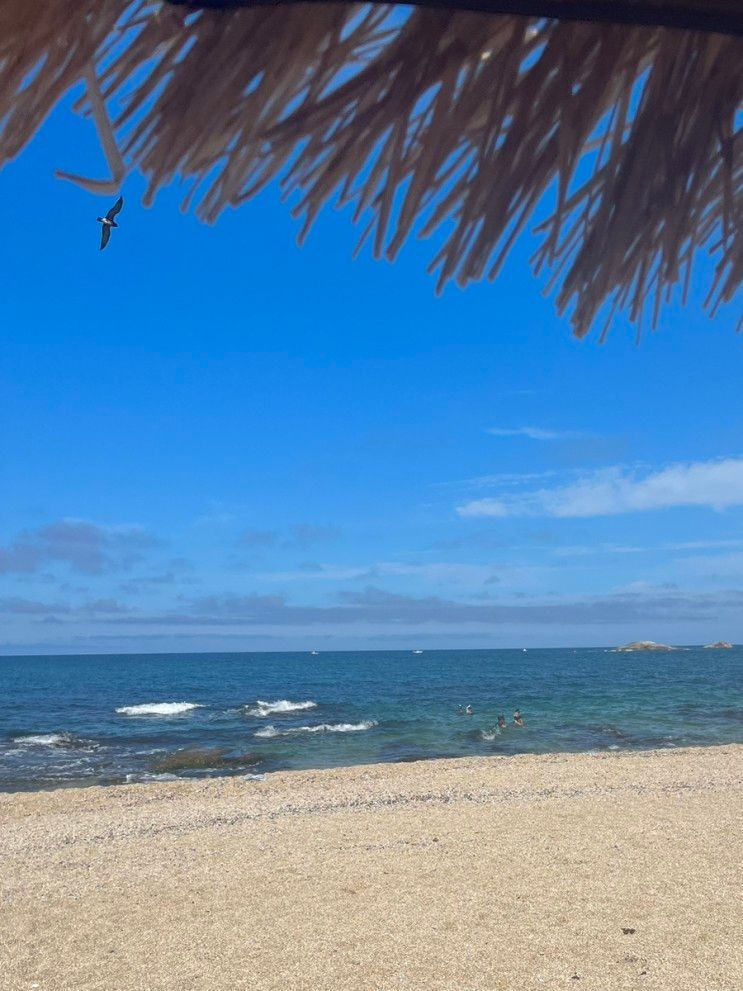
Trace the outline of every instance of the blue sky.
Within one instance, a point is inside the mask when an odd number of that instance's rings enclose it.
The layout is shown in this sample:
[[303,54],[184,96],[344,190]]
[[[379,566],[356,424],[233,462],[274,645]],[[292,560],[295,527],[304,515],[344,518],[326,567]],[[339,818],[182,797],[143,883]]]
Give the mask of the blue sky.
[[614,644],[638,637],[690,643],[722,638],[743,640],[743,339],[734,332],[740,309],[730,306],[711,322],[700,309],[709,264],[702,260],[689,307],[667,307],[658,330],[635,345],[634,330],[618,319],[606,344],[575,340],[527,268],[534,240],[520,242],[498,281],[436,296],[425,268],[433,253],[431,242],[410,243],[394,265],[351,256],[357,235],[347,213],[326,211],[302,249],[294,242],[298,227],[274,187],[210,228],[178,212],[182,189],[166,190],[149,210],[140,205],[144,182],[132,174],[124,187],[126,204],[108,250],[99,253],[96,216],[110,204],[52,176],[54,167],[98,175],[105,171],[91,124],[72,115],[66,99],[31,146],[0,175],[2,310],[0,329],[0,648],[4,653]]

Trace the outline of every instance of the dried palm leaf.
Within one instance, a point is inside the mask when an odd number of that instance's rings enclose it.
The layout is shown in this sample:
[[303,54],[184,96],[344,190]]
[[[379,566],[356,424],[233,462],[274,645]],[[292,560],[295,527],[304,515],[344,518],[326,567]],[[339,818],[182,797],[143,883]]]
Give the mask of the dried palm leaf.
[[[654,321],[674,287],[687,285],[695,255],[706,246],[717,265],[707,301],[711,311],[733,299],[743,279],[743,37],[660,27],[662,0],[611,4],[604,0],[573,6],[651,11],[644,26],[524,17],[453,10],[329,4],[203,10],[144,0],[81,0],[72,8],[61,0],[1,0],[0,5],[0,166],[20,152],[64,93],[82,80],[113,175],[110,181],[74,179],[99,192],[120,184],[125,169],[137,168],[149,178],[146,202],[177,177],[190,184],[184,208],[200,190],[197,215],[212,223],[227,206],[237,206],[275,179],[300,199],[293,212],[303,218],[302,238],[328,200],[353,203],[378,256],[394,258],[410,236],[445,232],[430,268],[438,271],[438,287],[496,277],[514,241],[535,216],[541,243],[533,259],[536,271],[549,270],[560,313],[570,308],[575,334],[586,335],[603,309],[626,309],[639,327],[645,305],[651,301]],[[715,0],[709,14],[741,19],[728,0]],[[700,4],[687,0],[687,17],[700,17]]]

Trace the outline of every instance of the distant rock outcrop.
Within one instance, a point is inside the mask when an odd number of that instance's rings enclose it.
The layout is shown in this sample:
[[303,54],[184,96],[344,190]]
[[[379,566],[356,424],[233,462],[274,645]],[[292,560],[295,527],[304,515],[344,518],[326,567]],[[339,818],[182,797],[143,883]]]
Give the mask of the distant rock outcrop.
[[615,648],[615,652],[634,652],[638,651],[659,652],[665,652],[675,650],[675,647],[654,642],[654,641],[645,640],[643,641],[637,641]]
[[732,649],[733,646],[732,643],[725,641],[720,641],[715,643],[705,645],[703,649]]

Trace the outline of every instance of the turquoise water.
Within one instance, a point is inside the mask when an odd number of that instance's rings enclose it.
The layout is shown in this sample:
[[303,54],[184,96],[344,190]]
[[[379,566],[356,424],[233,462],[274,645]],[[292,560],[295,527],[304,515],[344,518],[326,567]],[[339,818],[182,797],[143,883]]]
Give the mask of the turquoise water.
[[[724,651],[682,650],[666,654],[617,654],[600,649],[511,651],[507,650],[392,652],[125,655],[0,658],[0,791],[144,780],[164,775],[263,774],[279,769],[311,768],[468,755],[621,750],[743,742],[743,648]],[[201,758],[199,768],[163,768],[163,761],[182,749],[221,751]],[[493,731],[500,713],[509,725],[500,735]],[[523,712],[524,727],[514,727],[512,717],[517,708]],[[475,711],[469,718],[456,709],[469,703]],[[283,705],[257,706],[258,700]]]

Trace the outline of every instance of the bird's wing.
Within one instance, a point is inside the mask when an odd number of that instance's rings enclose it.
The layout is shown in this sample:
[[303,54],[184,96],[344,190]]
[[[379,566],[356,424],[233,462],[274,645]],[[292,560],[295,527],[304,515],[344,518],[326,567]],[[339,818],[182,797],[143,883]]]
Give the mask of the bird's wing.
[[111,230],[109,226],[105,224],[102,225],[100,250],[103,250],[107,245],[110,238],[110,234]]
[[107,212],[107,219],[112,220],[121,210],[123,206],[123,197],[119,197],[119,198],[111,209]]

